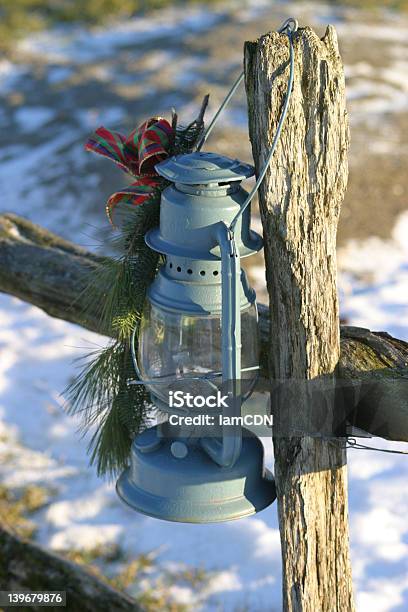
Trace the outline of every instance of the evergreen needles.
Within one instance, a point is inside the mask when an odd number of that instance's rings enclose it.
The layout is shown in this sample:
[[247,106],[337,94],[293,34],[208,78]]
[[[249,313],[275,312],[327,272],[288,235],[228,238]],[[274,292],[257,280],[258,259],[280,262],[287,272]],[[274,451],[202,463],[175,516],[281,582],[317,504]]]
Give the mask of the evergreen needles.
[[[108,474],[113,476],[126,465],[133,436],[143,428],[148,397],[143,386],[128,385],[128,380],[135,377],[130,354],[129,342],[133,330],[139,323],[147,287],[153,279],[157,270],[158,256],[144,244],[144,232],[158,224],[159,202],[148,202],[130,211],[119,232],[119,239],[122,243],[123,251],[116,259],[107,258],[97,274],[96,285],[102,282],[106,290],[105,299],[101,307],[101,330],[108,330],[115,339],[104,349],[93,352],[87,356],[79,374],[66,391],[69,412],[79,414],[82,422],[81,429],[84,433],[92,431],[89,447],[91,463],[96,465],[98,474]],[[95,298],[91,285],[88,291],[90,304]],[[149,207],[147,213],[144,207]]]
[[[117,256],[104,258],[101,265],[87,291],[89,305],[94,305],[96,299],[100,299],[96,287],[105,287],[104,301],[100,306],[100,330],[114,338],[105,348],[93,351],[79,360],[80,372],[65,391],[68,413],[78,415],[81,420],[80,432],[90,435],[88,450],[91,464],[95,465],[98,475],[115,476],[127,466],[132,439],[148,425],[149,397],[143,385],[129,385],[129,380],[136,378],[130,351],[130,339],[135,328],[136,341],[147,288],[156,275],[160,257],[147,246],[144,239],[147,231],[159,224],[160,193],[167,184],[163,179],[157,192],[148,200],[135,207],[130,194],[128,201],[122,200],[115,210],[114,220],[117,227],[113,229],[110,248]],[[204,127],[203,118],[209,99],[205,96],[198,118],[185,127],[177,126],[177,115],[173,110],[172,125],[175,134],[170,154],[187,153],[194,149],[202,134]]]

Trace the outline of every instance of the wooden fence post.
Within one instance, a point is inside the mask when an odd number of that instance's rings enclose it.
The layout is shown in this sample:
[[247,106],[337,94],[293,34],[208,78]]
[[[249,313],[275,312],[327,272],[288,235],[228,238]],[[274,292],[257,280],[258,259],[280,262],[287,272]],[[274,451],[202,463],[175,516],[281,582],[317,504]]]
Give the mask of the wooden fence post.
[[[336,417],[334,407],[335,370],[340,356],[339,319],[336,283],[336,235],[339,213],[347,182],[347,155],[349,136],[345,99],[344,73],[334,28],[329,26],[322,40],[309,28],[300,29],[294,36],[295,69],[293,90],[289,111],[275,156],[260,191],[260,207],[264,230],[267,284],[270,300],[270,374],[272,379],[281,383],[280,390],[273,394],[275,468],[283,566],[283,606],[285,610],[320,612],[354,610],[349,549],[346,454],[340,442],[319,439],[306,434],[317,417],[325,416],[325,428],[329,430]],[[250,135],[256,168],[261,167],[269,149],[280,115],[287,85],[289,68],[289,44],[285,34],[271,33],[245,45],[245,67]]]

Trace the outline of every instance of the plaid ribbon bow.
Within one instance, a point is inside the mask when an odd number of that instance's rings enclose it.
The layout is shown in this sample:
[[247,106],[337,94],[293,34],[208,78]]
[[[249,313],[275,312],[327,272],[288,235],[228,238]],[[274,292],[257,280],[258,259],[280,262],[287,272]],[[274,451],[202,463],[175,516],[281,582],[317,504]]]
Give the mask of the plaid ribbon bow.
[[127,137],[117,132],[113,132],[103,127],[98,128],[85,144],[85,150],[94,152],[104,156],[116,163],[121,169],[135,176],[138,180],[110,196],[107,202],[106,210],[109,219],[112,223],[112,214],[115,207],[120,203],[139,205],[150,199],[154,199],[160,197],[160,189],[165,181],[155,172],[155,165],[169,156],[170,149],[174,142],[175,131],[166,119],[153,117],[144,122]]

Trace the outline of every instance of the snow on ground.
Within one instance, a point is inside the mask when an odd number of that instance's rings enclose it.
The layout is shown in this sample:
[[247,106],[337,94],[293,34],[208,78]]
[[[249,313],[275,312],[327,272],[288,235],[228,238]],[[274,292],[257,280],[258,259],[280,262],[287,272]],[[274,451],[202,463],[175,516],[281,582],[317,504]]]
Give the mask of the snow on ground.
[[46,31],[27,38],[18,44],[21,50],[57,62],[72,61],[79,63],[85,63],[109,57],[119,48],[135,44],[144,44],[151,43],[158,39],[169,38],[175,39],[181,36],[198,34],[202,31],[214,26],[222,17],[214,11],[209,11],[205,8],[189,9],[182,12],[178,8],[157,12],[153,20],[151,16],[134,18],[125,21],[113,22],[109,28],[104,27],[94,28],[91,32],[87,29],[75,26],[71,28],[64,27],[50,31]]
[[340,285],[342,314],[356,325],[367,328],[387,331],[396,337],[408,339],[408,211],[400,216],[394,228],[392,238],[388,240],[383,240],[373,237],[360,242],[352,241],[338,251],[338,263],[342,272]]
[[[133,555],[156,550],[159,566],[169,568],[185,564],[216,572],[208,587],[199,594],[188,588],[173,588],[178,599],[198,605],[205,598],[204,610],[235,609],[265,610],[280,609],[280,548],[275,505],[254,517],[220,525],[188,525],[167,523],[136,514],[119,502],[112,483],[98,479],[86,460],[86,443],[76,433],[77,423],[63,413],[61,393],[75,370],[71,361],[105,339],[63,321],[50,318],[36,308],[0,294],[0,480],[13,488],[35,483],[51,487],[53,493],[49,504],[37,514],[40,542],[54,549],[116,543]],[[22,105],[13,112],[13,129],[23,137],[6,145],[0,153],[1,208],[20,213],[84,245],[91,242],[92,226],[103,223],[91,210],[90,202],[99,197],[100,176],[87,171],[87,159],[80,146],[86,133],[101,123],[117,128],[125,116],[118,101],[99,109],[63,107],[70,117],[68,121],[51,105]],[[350,512],[353,566],[359,612],[408,610],[407,549],[408,545],[406,484],[408,459],[402,456],[354,450],[349,452]],[[389,241],[372,238],[362,243],[351,242],[339,251],[341,308],[349,323],[386,331],[408,340],[408,214],[401,216]],[[77,66],[106,58],[118,51],[117,34],[124,36],[119,45],[152,44],[165,35],[168,40],[176,40],[182,32],[194,35],[219,23],[224,12],[213,13],[197,9],[163,11],[153,19],[136,19],[88,34],[82,30],[50,32],[27,39],[21,49],[48,62],[45,78],[55,86],[71,78]],[[394,41],[399,49],[393,65],[381,73],[382,87],[372,81],[371,67],[362,62],[347,67],[351,108],[356,119],[377,121],[383,112],[401,112],[407,105],[406,75],[407,27],[401,23],[371,27],[368,33],[382,41]],[[152,71],[163,62],[173,61],[179,73],[177,87],[189,87],[201,60],[200,56],[186,58],[176,51],[152,48],[144,68]],[[28,83],[28,68],[2,59],[0,63],[0,93],[6,95],[19,83]],[[131,80],[133,75],[104,66],[96,66],[92,77],[110,83]],[[247,1],[236,18],[245,23],[269,10],[267,2]],[[341,35],[343,25],[331,7],[309,5],[320,22],[335,21]],[[239,105],[230,109],[229,121],[241,125],[244,116]],[[356,38],[368,35],[366,25],[356,21],[351,31]],[[370,440],[370,444],[398,449],[405,446]],[[39,130],[42,136],[28,147],[25,140]],[[271,447],[267,445],[266,464],[273,466]],[[0,112],[0,124],[4,122],[4,113]],[[290,3],[287,12],[296,12]],[[139,49],[131,51],[137,58]]]

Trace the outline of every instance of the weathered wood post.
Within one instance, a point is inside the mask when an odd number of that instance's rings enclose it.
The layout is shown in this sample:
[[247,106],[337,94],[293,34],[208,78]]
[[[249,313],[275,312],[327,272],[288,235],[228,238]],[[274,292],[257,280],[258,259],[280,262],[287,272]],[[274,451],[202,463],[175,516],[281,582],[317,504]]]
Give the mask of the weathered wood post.
[[[346,454],[340,443],[297,433],[301,431],[307,432],[315,417],[309,387],[314,388],[314,399],[320,383],[319,413],[327,416],[325,426],[334,420],[334,372],[340,356],[339,317],[336,284],[336,235],[339,213],[347,182],[347,153],[349,138],[343,69],[334,28],[329,26],[322,40],[309,28],[300,29],[294,36],[295,71],[293,91],[288,115],[273,162],[260,191],[260,207],[264,230],[267,284],[270,300],[270,379],[283,383],[280,392],[273,394],[275,467],[283,565],[283,604],[285,610],[325,612],[354,610],[349,553]],[[289,47],[287,36],[271,33],[245,45],[245,67],[250,135],[256,168],[262,167],[277,126],[287,86]]]

